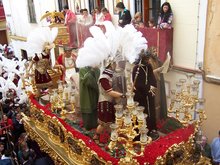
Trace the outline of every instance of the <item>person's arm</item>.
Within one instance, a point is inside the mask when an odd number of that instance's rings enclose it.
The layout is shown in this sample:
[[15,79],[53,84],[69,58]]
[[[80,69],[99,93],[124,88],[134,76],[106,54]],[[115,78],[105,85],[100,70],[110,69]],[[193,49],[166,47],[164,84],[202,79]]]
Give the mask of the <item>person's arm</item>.
[[91,88],[95,88],[94,86],[95,82],[95,78],[92,74],[92,73],[91,69],[87,68],[84,68],[80,69],[79,73],[80,77],[80,80],[83,85],[88,87]]
[[167,23],[170,25],[171,25],[173,18],[173,14],[171,13],[170,15]]
[[85,26],[88,26],[93,24],[93,19],[91,15],[89,15],[88,14],[87,19],[85,23]]
[[68,11],[65,16],[64,24],[66,27],[68,20]]
[[88,71],[84,76],[84,83],[82,83],[86,86],[95,90],[98,90],[97,80],[95,76],[95,72],[94,74],[95,71],[92,69]]
[[125,96],[121,93],[113,90],[111,85],[109,84],[109,80],[106,78],[102,78],[101,80],[100,78],[100,83],[102,87],[106,92],[109,96],[116,98],[119,98]]
[[110,13],[108,13],[107,15],[106,13],[105,20],[106,21],[112,21],[112,19]]
[[160,28],[161,20],[161,16],[158,17],[157,28]]
[[54,66],[55,69],[58,68],[62,70],[65,70],[65,68],[63,64],[63,56],[65,55],[61,54],[57,59]]

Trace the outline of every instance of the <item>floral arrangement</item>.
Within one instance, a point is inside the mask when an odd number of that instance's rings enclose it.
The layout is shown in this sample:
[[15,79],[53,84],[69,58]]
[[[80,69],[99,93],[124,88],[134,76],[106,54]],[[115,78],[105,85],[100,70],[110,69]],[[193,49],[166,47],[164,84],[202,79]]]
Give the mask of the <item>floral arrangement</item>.
[[171,117],[167,117],[166,119],[161,120],[158,122],[157,123],[157,127],[160,132],[167,134],[181,128],[183,128],[183,125],[175,118]]

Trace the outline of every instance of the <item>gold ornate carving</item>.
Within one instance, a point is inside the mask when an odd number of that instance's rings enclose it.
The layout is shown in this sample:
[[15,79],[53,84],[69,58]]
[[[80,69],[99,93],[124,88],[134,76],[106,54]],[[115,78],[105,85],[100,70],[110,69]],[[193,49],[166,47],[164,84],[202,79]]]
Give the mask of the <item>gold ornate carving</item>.
[[30,138],[36,141],[40,147],[42,151],[43,151],[49,154],[50,156],[54,161],[56,165],[65,165],[69,164],[73,165],[76,164],[76,163],[69,160],[68,157],[65,156],[65,150],[56,146],[53,146],[53,145],[45,134],[46,133],[40,132],[42,131],[37,131],[36,127],[35,127],[33,122],[26,119],[24,121],[24,125],[26,130],[30,136]]
[[92,165],[104,165],[104,163],[99,160],[95,155],[93,155],[90,162]]
[[55,41],[53,42],[57,45],[65,45],[69,43],[69,33],[67,31],[67,27],[63,25],[65,24],[53,24],[49,26],[51,27],[49,28],[57,27],[58,29],[58,34]]
[[[31,117],[24,116],[24,125],[26,130],[30,135],[30,137],[38,143],[42,150],[49,154],[56,164],[85,165],[90,164],[111,165],[113,162],[107,162],[94,151],[87,146],[83,140],[75,138],[71,132],[68,132],[56,116],[52,117],[45,112],[41,109],[40,109],[30,101],[30,111]],[[195,148],[194,144],[194,134],[192,134],[187,142],[183,142],[179,144],[175,144],[169,148],[166,152],[164,156],[157,158],[156,164],[166,164],[170,162],[181,165],[184,164],[193,164],[192,157]],[[132,165],[138,165],[137,160],[132,158],[132,155],[120,159],[118,164],[123,165],[127,164]],[[196,164],[209,164],[210,160],[204,157],[200,156]],[[195,128],[195,134],[198,130],[198,123],[196,123]]]

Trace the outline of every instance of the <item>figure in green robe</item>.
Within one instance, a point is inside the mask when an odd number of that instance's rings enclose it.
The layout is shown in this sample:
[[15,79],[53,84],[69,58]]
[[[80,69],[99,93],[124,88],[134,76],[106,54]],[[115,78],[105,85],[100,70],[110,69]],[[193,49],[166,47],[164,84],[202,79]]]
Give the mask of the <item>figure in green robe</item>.
[[99,94],[98,84],[97,83],[99,78],[100,72],[98,68],[86,67],[82,68],[81,68],[79,72],[80,82],[80,109],[82,114],[83,124],[83,125],[86,130],[90,130],[97,127],[97,106]]

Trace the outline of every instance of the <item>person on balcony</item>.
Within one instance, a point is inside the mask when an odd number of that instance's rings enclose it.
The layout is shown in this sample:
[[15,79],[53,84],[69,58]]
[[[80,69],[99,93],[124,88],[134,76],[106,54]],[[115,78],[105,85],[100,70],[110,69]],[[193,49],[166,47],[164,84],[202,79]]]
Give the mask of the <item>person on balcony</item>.
[[99,7],[96,7],[95,10],[95,25],[99,25],[98,26],[103,24],[103,16],[102,12],[101,12]]
[[155,94],[157,86],[157,82],[153,72],[153,68],[149,62],[149,54],[143,50],[140,54],[140,60],[138,64],[134,66],[132,74],[132,77],[134,85],[134,94],[135,92],[134,101],[140,102],[139,103],[139,105],[145,107],[144,114],[145,112],[148,116],[146,120],[148,129],[149,129],[148,135],[154,140],[158,138],[159,136],[156,130],[157,130],[156,123],[156,119],[155,100]]
[[132,19],[131,23],[133,24],[135,28],[143,28],[144,26],[144,22],[143,24],[141,12],[137,12],[134,17],[134,19]]
[[116,6],[118,13],[119,11],[119,17],[118,24],[120,27],[124,27],[126,25],[131,23],[131,16],[130,11],[126,9],[123,2],[119,2],[119,4],[118,2]]
[[69,34],[69,46],[72,47],[76,48],[77,46],[77,41],[76,26],[76,15],[70,10],[69,9],[69,8],[66,4],[63,8],[63,9],[65,13],[65,20],[64,25],[67,26],[67,30]]
[[88,14],[88,10],[87,9],[83,9],[82,11],[82,15],[78,21],[77,20],[78,24],[78,36],[79,48],[83,46],[84,41],[89,37],[91,36],[90,31],[89,33],[89,29],[93,24],[93,19],[92,15]]
[[111,14],[109,12],[107,8],[102,8],[101,13],[102,11],[103,17],[103,21],[108,21],[112,22]]
[[171,29],[172,27],[173,14],[172,11],[171,6],[169,2],[166,2],[162,5],[161,9],[158,19],[158,28],[163,29]]
[[103,24],[104,20],[104,15],[103,14],[99,8],[100,7],[96,7],[95,10],[95,24],[93,25],[100,27],[105,33],[105,28]]
[[156,29],[156,24],[154,20],[154,18],[151,18],[148,22],[148,27],[152,29]]

